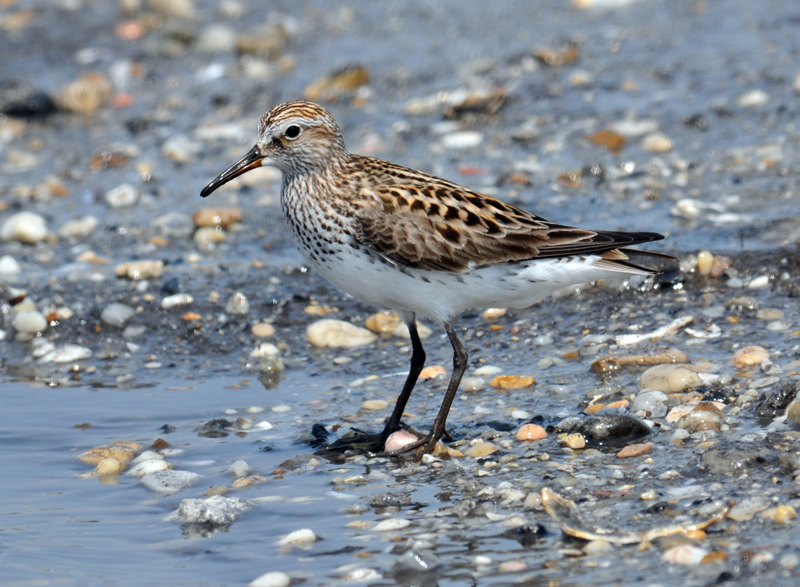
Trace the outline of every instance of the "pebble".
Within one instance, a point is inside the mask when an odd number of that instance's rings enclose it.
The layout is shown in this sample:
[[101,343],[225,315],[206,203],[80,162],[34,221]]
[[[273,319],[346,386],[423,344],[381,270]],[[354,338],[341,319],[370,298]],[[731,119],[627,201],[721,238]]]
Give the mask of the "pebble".
[[670,151],[673,147],[673,141],[665,135],[659,132],[655,132],[644,137],[642,141],[642,148],[648,151],[660,153]]
[[753,289],[765,288],[769,286],[769,275],[763,275],[758,277],[757,277],[752,280],[748,283],[747,287]]
[[700,275],[707,276],[711,273],[711,270],[713,265],[714,255],[709,251],[705,250],[698,253],[697,260],[697,270]]
[[644,389],[675,393],[684,391],[691,388],[698,387],[705,384],[698,373],[691,368],[685,366],[673,364],[664,364],[662,365],[657,365],[646,370],[640,377],[639,386]]
[[639,443],[626,446],[616,454],[616,458],[627,458],[644,455],[652,451],[653,445],[650,443]]
[[700,547],[685,544],[671,547],[662,554],[662,560],[667,562],[689,566],[698,566],[709,553]]
[[91,349],[78,345],[70,344],[66,344],[43,355],[38,362],[45,363],[51,362],[54,363],[70,363],[91,358],[93,354]]
[[377,411],[385,409],[388,407],[388,402],[381,400],[365,400],[360,408],[372,411]]
[[46,317],[36,310],[22,310],[16,312],[12,322],[12,325],[16,331],[22,334],[35,334],[44,331],[48,325]]
[[135,458],[132,462],[135,464],[148,460],[164,460],[164,456],[160,454],[153,451],[147,450],[142,453]]
[[142,477],[145,475],[159,471],[172,469],[171,465],[162,459],[151,459],[138,462],[127,474],[128,476],[135,477]]
[[720,409],[712,402],[700,402],[687,414],[678,420],[677,427],[685,429],[692,433],[707,430],[719,431],[721,425],[723,420],[723,415]]
[[523,571],[527,569],[527,564],[522,561],[504,561],[498,565],[498,573],[518,573]]
[[107,458],[112,458],[123,463],[127,463],[134,458],[139,447],[135,448],[131,446],[119,446],[113,445],[111,446],[101,446],[95,447],[81,454],[77,460],[85,464],[91,465],[95,465]]
[[461,381],[459,388],[466,392],[476,392],[481,391],[485,386],[485,382],[483,378],[477,377],[464,377]]
[[254,336],[259,338],[263,338],[273,336],[275,333],[275,328],[271,324],[267,323],[257,323],[252,326],[251,331]]
[[200,227],[195,233],[193,239],[194,241],[201,250],[211,250],[215,244],[222,242],[227,238],[225,232],[216,227]]
[[260,343],[250,354],[251,357],[257,358],[261,358],[276,357],[280,355],[280,349],[275,345],[271,343]]
[[104,197],[105,201],[110,207],[114,208],[129,207],[134,205],[138,202],[140,195],[138,190],[130,184],[124,183],[106,192]]
[[194,224],[198,227],[219,227],[226,229],[231,225],[242,221],[242,211],[238,208],[232,207],[230,208],[205,208],[195,213],[192,217]]
[[227,473],[228,475],[239,478],[248,476],[252,473],[252,469],[250,467],[245,461],[241,460],[237,460],[228,468]]
[[236,49],[237,44],[236,31],[230,27],[222,24],[212,24],[201,30],[195,46],[196,51],[200,53],[218,53],[231,52]]
[[84,216],[84,217],[67,221],[58,231],[59,236],[66,238],[76,238],[89,236],[92,232],[93,233],[99,224],[99,221],[93,216]]
[[373,529],[375,532],[385,532],[398,531],[410,526],[410,521],[402,518],[391,518],[380,521]]
[[[407,326],[395,312],[391,311],[382,311],[374,314],[367,318],[364,326],[371,331],[380,334],[394,335],[410,341],[410,333]],[[426,326],[417,322],[417,331],[421,339],[429,338],[432,334],[432,330]]]
[[493,320],[499,318],[503,316],[507,313],[507,308],[486,308],[482,314],[482,317],[487,320]]
[[421,371],[419,375],[419,379],[423,380],[430,379],[434,379],[438,377],[446,375],[446,371],[443,366],[437,365],[432,365],[425,368]]
[[281,572],[267,572],[249,583],[247,587],[288,587],[291,582],[291,578],[288,574]]
[[445,148],[456,149],[465,149],[474,147],[480,144],[483,140],[483,134],[475,131],[460,131],[444,135],[441,140],[442,144]]
[[769,94],[762,90],[758,89],[753,89],[741,95],[737,100],[737,105],[744,107],[756,107],[764,105],[769,102]]
[[613,550],[613,546],[610,542],[603,540],[592,540],[587,543],[582,549],[585,554],[589,555],[598,554],[602,554],[607,552]]
[[746,498],[737,502],[730,511],[728,517],[730,519],[739,522],[752,519],[756,514],[765,510],[771,505],[769,498],[762,496],[755,496],[757,497]]
[[732,358],[732,363],[735,368],[744,368],[759,365],[765,360],[769,358],[769,352],[761,346],[747,346],[736,351]]
[[90,72],[84,74],[78,79],[69,84],[55,96],[55,100],[59,107],[67,111],[88,116],[95,113],[110,97],[113,89],[110,83],[102,74],[95,72]]
[[524,440],[538,440],[546,438],[548,436],[546,430],[540,425],[530,423],[521,426],[516,435],[516,439],[521,441]]
[[406,430],[400,430],[391,434],[387,439],[385,443],[384,450],[389,453],[399,451],[404,447],[419,440],[417,436]]
[[535,379],[531,376],[505,375],[498,375],[489,382],[489,386],[493,387],[497,387],[501,389],[519,389],[529,387],[535,384]]
[[306,330],[307,338],[312,345],[321,348],[347,348],[361,346],[373,343],[377,337],[374,333],[344,321],[329,319],[323,319],[310,324]]
[[480,441],[468,449],[465,454],[470,457],[479,458],[493,454],[501,450],[499,446],[490,442]]
[[0,228],[0,240],[5,242],[8,241],[17,241],[28,244],[34,244],[45,239],[48,233],[45,219],[37,213],[23,211],[15,214],[6,219]]
[[183,499],[176,511],[167,516],[165,520],[185,524],[201,524],[206,527],[213,526],[228,526],[241,517],[242,513],[251,508],[251,504],[241,498],[231,497],[226,497],[222,495],[213,495],[204,499]]
[[186,214],[171,212],[155,218],[152,222],[152,226],[156,227],[161,235],[173,239],[183,240],[191,237],[194,231],[195,227],[191,217]]
[[249,313],[250,307],[249,302],[244,293],[237,291],[231,296],[226,305],[225,312],[232,315],[245,315]]
[[370,78],[368,70],[364,67],[360,65],[350,65],[330,75],[325,76],[316,80],[305,88],[303,95],[305,99],[312,101],[334,101],[346,94],[352,93],[368,83]]
[[138,261],[132,261],[120,264],[115,269],[115,274],[119,277],[125,277],[135,281],[151,279],[155,277],[159,277],[163,274],[164,264],[162,260],[142,260]]
[[647,390],[638,394],[634,400],[632,407],[634,413],[644,411],[655,417],[660,417],[666,414],[667,409],[665,403],[668,399],[667,394],[661,391],[653,390]]
[[181,134],[170,137],[164,142],[161,148],[161,154],[166,158],[179,163],[189,163],[195,160],[196,156],[202,151],[202,143],[194,140],[185,135]]
[[162,496],[170,496],[185,490],[196,484],[202,477],[195,473],[187,471],[163,470],[146,474],[141,478],[141,482],[145,487]]
[[194,302],[194,298],[190,294],[184,293],[177,293],[163,298],[161,302],[162,309],[171,309],[180,306],[192,304]]
[[0,259],[0,274],[5,278],[13,277],[20,273],[22,269],[21,265],[10,255],[3,255]]
[[581,449],[585,447],[585,439],[583,435],[579,433],[568,434],[568,435],[561,439],[561,444],[569,448],[576,449]]
[[127,305],[120,303],[112,303],[104,308],[101,314],[101,319],[107,324],[112,326],[123,327],[128,320],[135,315],[135,309]]
[[124,464],[119,461],[119,460],[109,457],[100,461],[95,468],[95,475],[107,475],[117,473],[124,469]]
[[276,543],[279,546],[292,546],[306,544],[310,544],[320,539],[311,529],[306,528],[302,529],[296,530],[285,536]]
[[756,318],[760,320],[771,322],[772,321],[782,320],[784,318],[784,314],[781,310],[769,308],[764,308],[756,311]]
[[[780,558],[778,563],[782,568],[787,569],[794,569],[800,565],[800,556],[794,553],[787,553]],[[797,92],[800,93],[800,91]]]
[[796,510],[790,505],[782,505],[775,508],[771,508],[760,513],[760,517],[764,518],[771,519],[776,523],[781,524],[786,523],[796,518]]

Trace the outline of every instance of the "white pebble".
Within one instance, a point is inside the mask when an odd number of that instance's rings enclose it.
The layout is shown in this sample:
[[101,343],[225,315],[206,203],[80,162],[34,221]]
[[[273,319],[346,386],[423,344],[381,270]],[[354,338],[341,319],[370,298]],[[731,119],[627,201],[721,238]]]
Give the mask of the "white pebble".
[[284,537],[276,543],[279,546],[285,546],[305,544],[309,544],[316,541],[320,538],[310,529],[305,528],[294,531]]
[[59,236],[66,238],[73,238],[89,236],[97,227],[99,223],[95,217],[91,216],[86,216],[81,218],[72,220],[65,223],[58,231]]
[[164,470],[150,473],[141,478],[141,483],[149,489],[163,496],[169,496],[189,488],[198,482],[202,477],[194,472],[184,471]]
[[101,314],[101,318],[106,324],[114,326],[121,327],[135,314],[135,309],[125,304],[117,303],[113,303],[104,308]]
[[68,363],[91,358],[92,354],[91,349],[82,346],[71,344],[67,344],[59,347],[43,356],[39,361],[43,363],[49,362],[58,363]]
[[215,495],[205,499],[183,499],[176,511],[167,516],[165,520],[184,524],[229,525],[240,518],[243,512],[253,507],[249,502],[240,498]]
[[461,382],[459,386],[461,390],[468,392],[477,392],[481,390],[485,387],[485,382],[483,378],[477,377],[464,377]]
[[196,46],[197,51],[203,53],[219,53],[233,51],[236,47],[236,34],[234,30],[226,25],[218,24],[213,24],[206,27],[200,32]]
[[762,275],[752,280],[747,286],[754,289],[759,288],[764,288],[769,286],[769,275]]
[[153,451],[147,450],[142,453],[130,462],[137,464],[149,460],[163,460],[164,456],[158,453]]
[[171,469],[171,465],[162,459],[150,459],[140,462],[127,473],[128,476],[137,477],[142,477],[150,473]]
[[259,577],[248,584],[248,587],[288,587],[291,581],[291,577],[285,573],[281,572],[268,572]]
[[161,152],[164,157],[182,163],[186,163],[192,161],[201,149],[201,144],[184,135],[177,135],[170,138],[162,145]]
[[475,566],[487,566],[491,564],[493,560],[489,557],[484,555],[478,555],[472,558],[472,564]]
[[178,306],[191,304],[195,301],[192,296],[188,294],[184,293],[178,293],[166,297],[162,299],[161,306],[164,309],[170,309]]
[[664,552],[661,558],[667,562],[689,566],[694,566],[699,565],[708,552],[701,548],[690,545],[679,545],[671,548]]
[[275,345],[271,343],[261,343],[250,353],[250,357],[259,358],[275,357],[280,355],[280,349]]
[[511,416],[513,419],[520,420],[526,420],[530,418],[530,413],[527,412],[523,410],[514,410],[511,412]]
[[330,319],[324,319],[315,322],[308,326],[306,332],[308,340],[313,345],[320,348],[333,348],[362,346],[373,342],[378,338],[376,334],[368,330],[343,321]]
[[25,334],[35,334],[44,331],[48,326],[46,318],[39,312],[35,310],[23,310],[17,312],[13,319],[12,324],[17,332]]
[[227,471],[228,475],[239,478],[244,477],[251,474],[252,470],[246,462],[242,460],[238,460],[232,464]]
[[464,149],[474,147],[480,144],[483,140],[483,133],[472,131],[462,131],[448,134],[442,137],[442,145],[447,148],[456,149]]
[[47,234],[46,220],[41,216],[31,212],[20,212],[11,216],[5,221],[0,229],[0,240],[5,241],[10,241],[14,240],[29,244],[34,244],[46,238]]
[[8,255],[3,255],[0,259],[0,274],[5,278],[11,277],[16,275],[21,272],[21,267],[19,263],[12,256]]
[[408,520],[400,518],[389,518],[378,523],[372,530],[379,532],[398,531],[403,529],[409,526],[410,522]]
[[499,374],[503,371],[500,367],[490,365],[486,365],[477,369],[474,373],[477,376],[485,377],[486,376],[491,376]]
[[236,291],[231,297],[226,304],[225,311],[227,314],[238,315],[247,315],[250,309],[249,302],[246,296],[241,292]]
[[132,206],[138,202],[139,198],[139,192],[135,187],[126,183],[118,186],[105,193],[105,200],[108,205],[113,208],[126,207]]
[[272,412],[281,413],[285,413],[291,411],[291,406],[287,405],[278,405],[271,408]]
[[769,94],[762,90],[755,89],[747,92],[740,96],[737,100],[737,105],[745,107],[755,107],[764,105],[769,102]]

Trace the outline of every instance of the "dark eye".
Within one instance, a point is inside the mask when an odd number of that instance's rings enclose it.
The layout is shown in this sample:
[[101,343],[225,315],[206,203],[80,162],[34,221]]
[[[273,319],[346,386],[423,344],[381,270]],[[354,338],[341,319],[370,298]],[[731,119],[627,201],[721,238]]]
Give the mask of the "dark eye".
[[293,139],[298,137],[301,131],[300,127],[296,125],[292,125],[287,128],[285,132],[285,136],[290,139]]

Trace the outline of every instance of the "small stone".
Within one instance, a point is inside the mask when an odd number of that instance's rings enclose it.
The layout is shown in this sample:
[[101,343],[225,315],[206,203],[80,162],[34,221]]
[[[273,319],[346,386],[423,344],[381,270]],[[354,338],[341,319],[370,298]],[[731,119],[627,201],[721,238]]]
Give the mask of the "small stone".
[[381,400],[365,400],[362,405],[361,408],[365,410],[376,411],[382,410],[388,408],[388,402]]
[[178,163],[189,163],[195,160],[202,148],[202,144],[198,141],[196,141],[185,135],[174,135],[166,140],[161,147],[161,154],[166,158],[174,161]]
[[269,572],[262,575],[248,584],[248,587],[288,587],[291,582],[291,577],[285,573],[281,572]]
[[498,387],[501,389],[519,389],[529,387],[535,384],[535,379],[531,376],[505,375],[498,375],[489,382],[489,386],[494,387]]
[[218,227],[201,227],[195,232],[193,240],[202,251],[213,249],[214,245],[223,241],[226,240],[226,233]]
[[241,460],[237,460],[231,465],[227,471],[228,475],[239,478],[248,476],[252,473],[252,469],[250,467],[245,461]]
[[17,241],[28,244],[34,244],[45,239],[48,233],[45,219],[41,216],[35,213],[29,212],[18,212],[5,220],[0,228],[0,240],[5,241]]
[[193,18],[195,14],[195,0],[150,0],[150,4],[153,10],[160,15],[167,17],[172,17],[176,18],[189,19]]
[[626,446],[616,454],[617,458],[627,458],[644,455],[648,453],[652,450],[653,446],[651,443],[639,443]]
[[387,439],[383,450],[388,453],[393,453],[399,451],[408,445],[418,441],[419,439],[416,435],[406,430],[400,430],[391,434]]
[[314,346],[321,348],[347,348],[361,346],[373,343],[378,336],[368,330],[356,326],[344,321],[329,319],[324,319],[315,322],[307,327],[306,334],[309,341]]
[[645,491],[640,494],[640,499],[647,501],[649,501],[654,500],[658,498],[658,494],[656,490],[651,489]]
[[146,474],[141,479],[141,483],[150,490],[163,496],[170,496],[189,488],[198,482],[202,477],[195,473],[187,471],[164,470]]
[[705,250],[698,253],[697,260],[697,270],[700,275],[706,276],[710,275],[713,266],[714,260],[714,255],[709,251]]
[[494,320],[503,316],[507,313],[507,308],[486,308],[482,314],[482,317],[487,320]]
[[106,192],[104,198],[106,202],[110,207],[114,208],[129,207],[135,205],[139,199],[139,192],[135,187],[126,183],[118,186]]
[[670,151],[673,147],[673,142],[665,135],[659,132],[655,132],[646,136],[642,141],[642,148],[648,151],[660,153]]
[[120,264],[115,269],[115,274],[119,277],[126,277],[134,281],[152,279],[150,278],[159,277],[163,274],[164,264],[162,260],[143,260],[139,261],[133,261]]
[[755,107],[762,106],[769,102],[769,94],[762,90],[758,89],[753,89],[741,95],[737,100],[737,105],[744,107]]
[[493,454],[501,450],[500,447],[490,442],[481,441],[468,449],[465,454],[470,457],[479,458]]
[[769,352],[761,346],[747,346],[736,351],[732,358],[732,362],[733,366],[740,369],[757,365],[760,365],[764,360],[769,358]]
[[646,370],[640,377],[640,388],[654,390],[665,392],[681,392],[687,389],[702,386],[704,383],[698,373],[686,366],[671,364],[666,364],[662,365],[657,365]]
[[303,94],[305,99],[312,101],[333,101],[343,96],[354,92],[368,83],[370,78],[368,70],[364,67],[360,65],[350,65],[339,70],[332,74],[319,79],[306,87]]
[[101,319],[108,325],[119,327],[123,327],[127,321],[135,315],[135,309],[124,304],[118,303],[113,303],[104,308],[101,314]]
[[[800,566],[800,556],[794,553],[787,553],[780,558],[778,563],[782,568],[787,569],[794,569]],[[800,93],[800,91],[797,92]]]
[[127,473],[128,476],[135,477],[142,477],[148,474],[153,473],[158,471],[169,470],[173,467],[163,459],[148,459],[150,460],[145,460],[138,463]]
[[446,371],[443,366],[437,365],[432,365],[425,368],[421,371],[419,375],[419,379],[423,380],[430,379],[434,379],[438,377],[446,375]]
[[482,378],[478,377],[464,377],[461,381],[459,388],[466,392],[477,392],[481,390],[485,387],[485,382]]
[[613,546],[610,542],[603,540],[592,540],[585,545],[582,549],[584,553],[588,555],[603,554],[613,550]]
[[410,526],[410,520],[399,518],[390,518],[377,523],[373,530],[377,532],[391,532],[398,531]]
[[263,338],[273,336],[275,333],[275,328],[271,324],[267,323],[257,323],[252,326],[251,331],[254,336],[258,338]]
[[65,223],[58,231],[59,236],[66,238],[76,238],[85,237],[93,233],[99,224],[99,221],[93,216],[86,216],[81,218],[72,220]]
[[249,313],[250,307],[247,297],[242,292],[236,291],[228,301],[225,308],[225,313],[233,315],[245,315]]
[[504,561],[498,565],[498,573],[519,573],[527,569],[527,564],[522,561],[513,560],[515,561]]
[[236,34],[235,30],[228,26],[221,24],[212,24],[201,30],[196,45],[196,50],[201,53],[216,53],[231,52],[236,49],[237,43]]
[[546,438],[548,436],[546,430],[540,425],[530,423],[521,426],[516,435],[516,439],[521,441],[524,440],[538,440]]
[[250,354],[251,357],[258,358],[265,358],[278,357],[280,354],[280,349],[275,345],[271,343],[260,343]]
[[171,309],[180,306],[192,304],[194,302],[194,298],[189,294],[183,292],[164,297],[161,302],[161,307],[164,309]]
[[562,439],[561,440],[561,444],[569,448],[576,449],[581,449],[585,447],[585,439],[583,435],[579,433],[572,433],[574,434],[569,434]]
[[101,74],[96,72],[91,72],[82,75],[79,79],[66,86],[59,94],[55,96],[55,100],[59,107],[70,112],[86,115],[94,114],[111,96],[113,89],[110,82]]
[[442,144],[445,148],[454,149],[466,149],[478,146],[483,140],[483,134],[475,131],[460,131],[447,134],[442,137]]
[[726,561],[728,557],[726,552],[721,550],[717,550],[709,553],[701,559],[701,564],[709,564],[717,562],[722,562]]
[[756,311],[756,318],[760,320],[771,322],[781,320],[784,318],[784,313],[778,309],[764,308]]
[[238,208],[206,208],[195,213],[192,218],[194,224],[198,227],[219,227],[226,229],[231,225],[242,221],[242,211]]
[[3,255],[0,259],[0,276],[6,278],[16,276],[21,272],[22,268],[18,262],[11,255]]
[[664,552],[661,558],[666,562],[688,566],[698,566],[709,552],[699,547],[684,544],[673,547]]
[[24,334],[35,334],[44,331],[48,325],[46,318],[39,312],[35,310],[21,310],[16,313],[11,324],[17,332]]
[[95,475],[106,475],[118,473],[124,469],[123,463],[116,459],[108,457],[100,461],[95,468]]
[[749,520],[753,518],[757,514],[767,509],[771,504],[769,498],[762,496],[756,496],[738,501],[729,512],[728,518],[738,522]]
[[776,523],[781,524],[785,523],[796,518],[796,512],[795,508],[790,505],[781,505],[776,508],[776,511],[773,519]]
[[755,289],[765,288],[769,286],[769,275],[763,275],[758,277],[757,277],[752,280],[748,283],[748,288]]

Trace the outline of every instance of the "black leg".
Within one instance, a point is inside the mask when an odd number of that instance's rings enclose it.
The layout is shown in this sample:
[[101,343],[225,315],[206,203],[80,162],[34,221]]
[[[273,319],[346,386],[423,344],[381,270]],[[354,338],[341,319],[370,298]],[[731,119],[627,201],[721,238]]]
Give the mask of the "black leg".
[[413,389],[424,366],[426,358],[426,355],[419,336],[416,325],[415,315],[412,313],[406,322],[410,335],[412,347],[412,355],[410,365],[410,370],[402,390],[396,402],[395,406],[391,415],[387,421],[382,435],[387,438],[391,434],[399,429],[402,416]]
[[[382,432],[371,434],[354,429],[354,434],[344,436],[333,443],[317,452],[323,454],[339,453],[349,449],[365,450],[373,453],[383,451],[386,440],[392,433],[400,429],[402,416],[411,394],[425,363],[426,355],[419,336],[416,324],[415,315],[411,313],[403,316],[410,333],[412,348],[412,354],[409,373],[391,415],[387,421]],[[423,442],[428,441],[426,436]]]
[[444,326],[454,351],[454,357],[453,362],[454,370],[447,388],[446,394],[440,408],[432,427],[424,451],[431,453],[445,431],[446,420],[468,362],[468,355],[460,341],[455,330],[450,322],[445,322]]

